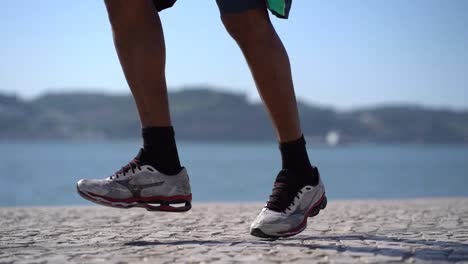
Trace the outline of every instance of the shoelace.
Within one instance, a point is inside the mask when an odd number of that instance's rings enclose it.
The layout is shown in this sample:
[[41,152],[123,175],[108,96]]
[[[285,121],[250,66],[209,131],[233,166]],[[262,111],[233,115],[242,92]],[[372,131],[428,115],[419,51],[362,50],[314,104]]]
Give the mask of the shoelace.
[[114,175],[110,176],[110,179],[119,178],[120,174],[121,175],[125,176],[130,170],[134,173],[135,173],[135,169],[141,169],[141,165],[139,161],[135,159],[131,161],[126,165],[121,168],[121,169],[114,173]]
[[289,183],[287,179],[286,179],[288,171],[286,170],[281,170],[278,175],[274,184],[273,190],[267,203],[267,208],[274,211],[280,212],[284,212],[288,209],[290,209],[290,206],[294,205],[294,199],[299,197],[299,193],[301,193],[301,190],[298,190],[299,188],[293,184]]

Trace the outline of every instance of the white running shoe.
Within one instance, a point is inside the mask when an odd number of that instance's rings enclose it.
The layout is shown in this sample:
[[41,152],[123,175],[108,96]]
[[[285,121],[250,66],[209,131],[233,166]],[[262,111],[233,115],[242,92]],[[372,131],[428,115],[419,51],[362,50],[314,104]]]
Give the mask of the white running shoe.
[[264,238],[275,238],[292,236],[301,232],[306,228],[308,217],[316,216],[320,210],[325,209],[327,203],[327,199],[325,195],[325,189],[319,175],[318,169],[314,166],[312,171],[319,176],[319,182],[316,186],[308,185],[299,186],[295,183],[291,183],[290,177],[286,177],[292,172],[283,169],[278,175],[275,182],[272,195],[267,203],[251,226],[250,231],[251,235]]
[[[152,211],[184,212],[190,210],[192,197],[188,174],[184,167],[178,174],[169,176],[158,171],[152,166],[144,164],[137,158],[141,156],[142,150],[137,157],[113,175],[103,180],[85,179],[78,181],[77,186],[78,193],[84,198],[95,203],[102,205],[119,208],[125,208],[140,207]],[[183,206],[172,206],[176,204],[183,204]]]

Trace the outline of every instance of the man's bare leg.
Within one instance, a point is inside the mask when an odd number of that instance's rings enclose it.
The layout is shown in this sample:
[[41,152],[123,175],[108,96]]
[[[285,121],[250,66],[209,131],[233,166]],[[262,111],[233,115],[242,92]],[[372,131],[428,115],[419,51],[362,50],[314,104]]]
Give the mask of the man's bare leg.
[[268,111],[275,128],[279,142],[288,142],[300,138],[302,134],[300,125],[289,60],[287,53],[270,20],[266,9],[254,9],[240,13],[226,14],[222,14],[222,20],[227,30],[240,47],[246,59],[254,78],[257,88]]
[[317,215],[326,205],[325,189],[320,179],[318,169],[310,164],[299,122],[298,113],[288,56],[282,43],[271,24],[264,2],[260,0],[218,0],[223,22],[227,30],[238,44],[242,51],[252,72],[257,88],[268,111],[277,133],[282,160],[282,168],[276,178],[272,193],[265,207],[251,226],[250,231],[252,235],[260,237],[285,237],[295,235],[303,231],[306,227],[308,217]]
[[165,45],[163,31],[160,19],[152,2],[148,0],[138,0],[134,1],[122,0],[105,0],[106,5],[113,32],[115,46],[126,78],[137,105],[142,127],[167,126],[171,125],[168,103],[167,90],[165,75]]
[[169,111],[167,89],[165,75],[165,45],[162,25],[157,11],[152,1],[148,0],[137,0],[133,1],[123,0],[105,0],[106,5],[112,27],[115,45],[121,65],[137,106],[142,126],[143,148],[144,155],[140,157],[159,171],[170,175],[177,174],[181,168]]
[[[270,20],[265,5],[255,8],[247,9],[241,12],[221,13],[222,20],[227,30],[240,47],[252,72],[257,88],[268,111],[276,131],[282,158],[282,168],[293,172],[300,178],[312,175],[313,168],[309,160],[305,145],[305,141],[301,131],[289,60],[287,53]],[[312,184],[318,183],[318,177],[314,175]],[[227,1],[232,0],[218,0],[218,4]]]
[[[165,51],[163,34],[160,20],[153,3],[148,0],[107,0],[105,1],[113,31],[115,44],[123,70],[136,102],[142,125],[143,147],[135,158],[111,176],[104,179],[82,179],[77,184],[77,191],[83,198],[102,205],[120,208],[130,208],[135,207],[144,208],[150,211],[158,211],[181,212],[190,210],[192,197],[188,175],[186,170],[180,166],[174,134],[170,119],[165,78]],[[180,206],[171,206],[178,203]]]

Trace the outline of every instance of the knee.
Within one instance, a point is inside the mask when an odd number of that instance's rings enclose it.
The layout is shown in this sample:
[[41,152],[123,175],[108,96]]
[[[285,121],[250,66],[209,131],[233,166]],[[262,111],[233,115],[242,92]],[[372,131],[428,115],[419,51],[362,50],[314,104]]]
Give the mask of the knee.
[[147,9],[155,9],[151,1],[145,1],[137,0],[139,1],[117,0],[104,0],[105,4],[108,14],[110,22],[114,31],[128,31],[138,26],[139,22],[146,12],[150,11]]
[[273,27],[266,11],[262,9],[254,9],[256,10],[251,10],[240,13],[231,13],[221,14],[221,19],[227,31],[233,39],[237,42],[242,46],[252,41],[256,41],[262,38],[271,31]]

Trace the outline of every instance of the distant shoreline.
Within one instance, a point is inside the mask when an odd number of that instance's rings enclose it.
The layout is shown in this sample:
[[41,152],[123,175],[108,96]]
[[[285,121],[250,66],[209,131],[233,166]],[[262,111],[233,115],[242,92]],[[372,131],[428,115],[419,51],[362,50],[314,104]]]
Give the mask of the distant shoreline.
[[[406,147],[446,147],[463,148],[468,147],[468,143],[389,143],[367,142],[340,144],[333,146],[325,144],[319,144],[307,142],[307,148],[313,147],[326,148],[335,148],[360,147],[399,147],[397,146]],[[82,143],[89,144],[112,143],[134,143],[138,145],[142,142],[140,138],[133,138],[115,139],[111,138],[107,139],[39,139],[0,139],[0,144],[22,144],[27,143],[36,144],[51,143],[49,144],[70,143]],[[181,139],[177,140],[177,144],[227,144],[231,145],[242,144],[255,144],[276,145],[279,143],[274,140],[188,140]]]
[[[344,111],[330,107],[306,103],[298,100],[302,131],[310,144],[342,145],[353,144],[468,144],[468,111],[458,111],[436,107],[427,107],[411,104],[384,104],[371,107],[356,108]],[[130,139],[139,137],[141,128],[133,98],[129,95],[113,95],[101,93],[85,93],[49,93],[30,100],[24,100],[18,97],[0,94],[0,122],[5,125],[0,126],[0,140],[28,140],[33,138],[44,140],[72,139],[89,140]],[[270,141],[275,139],[275,134],[264,106],[259,102],[252,102],[246,95],[213,89],[209,86],[169,92],[172,122],[176,130],[177,140],[200,141],[232,141],[236,142],[249,141]]]

